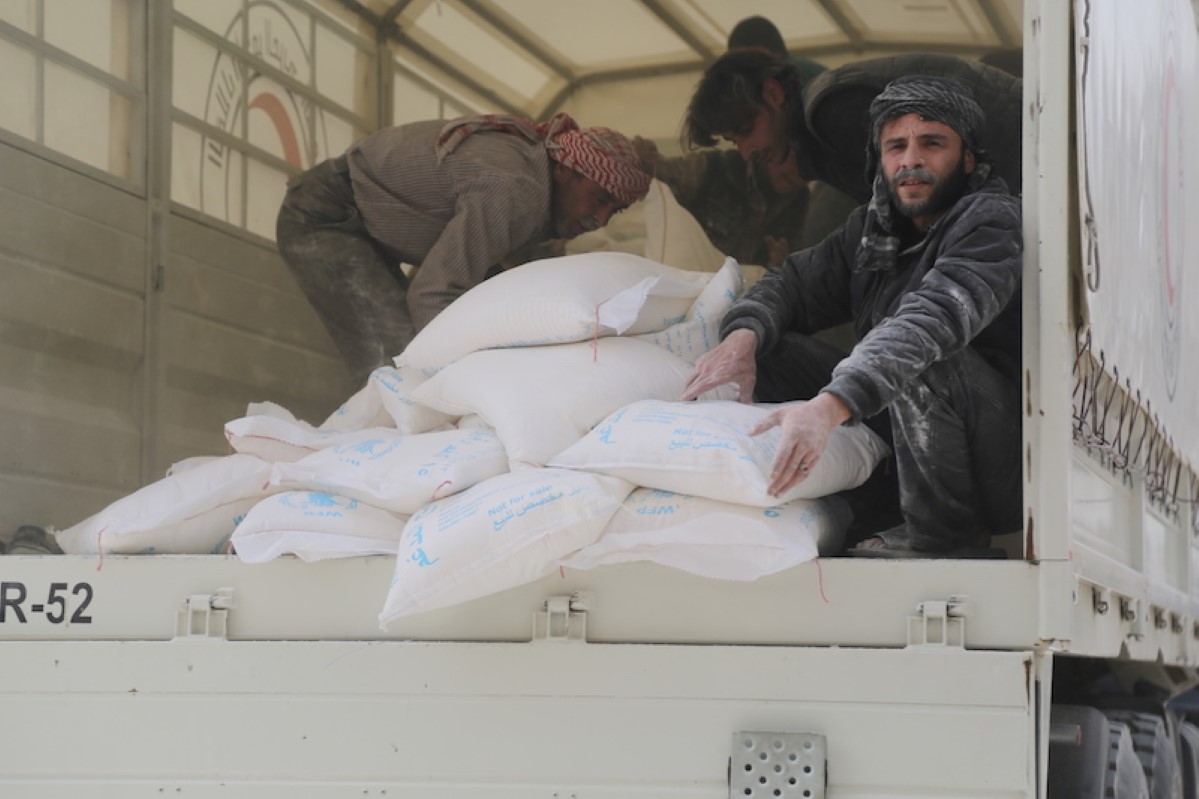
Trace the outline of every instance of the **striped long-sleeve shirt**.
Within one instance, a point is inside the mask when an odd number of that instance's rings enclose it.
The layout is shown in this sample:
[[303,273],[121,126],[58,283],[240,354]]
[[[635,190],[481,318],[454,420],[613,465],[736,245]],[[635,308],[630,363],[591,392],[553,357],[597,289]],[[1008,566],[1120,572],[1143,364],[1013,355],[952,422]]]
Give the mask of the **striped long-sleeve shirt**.
[[346,153],[357,207],[371,236],[392,250],[405,262],[417,267],[408,287],[408,305],[417,331],[460,295],[483,280],[489,269],[515,248],[551,237],[551,163],[544,145],[505,132],[481,131],[470,136],[439,164],[434,151],[435,140],[445,121],[435,120],[383,129],[354,144]]

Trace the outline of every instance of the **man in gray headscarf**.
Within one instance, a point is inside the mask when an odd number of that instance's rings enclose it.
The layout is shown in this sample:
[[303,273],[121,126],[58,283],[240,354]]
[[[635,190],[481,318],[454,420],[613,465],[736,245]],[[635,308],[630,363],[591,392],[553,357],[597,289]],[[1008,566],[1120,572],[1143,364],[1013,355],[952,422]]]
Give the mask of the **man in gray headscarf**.
[[[1019,415],[1021,232],[1020,203],[992,171],[987,153],[978,146],[986,118],[964,85],[945,77],[911,76],[892,81],[871,104],[867,159],[873,197],[819,245],[793,254],[734,304],[722,322],[722,343],[700,359],[683,398],[690,399],[722,383],[737,383],[743,401],[810,401],[776,409],[754,434],[780,425],[783,439],[771,475],[771,490],[776,496],[803,479],[822,454],[831,432],[840,424],[865,423],[893,444],[896,485],[889,484],[886,462],[863,488],[841,494],[855,514],[851,538],[860,542],[852,554],[874,556],[973,556],[1002,554],[989,548],[991,535],[1020,530],[1022,501]],[[847,356],[812,338],[811,334],[852,319],[860,341]],[[887,520],[887,504],[899,511]]]

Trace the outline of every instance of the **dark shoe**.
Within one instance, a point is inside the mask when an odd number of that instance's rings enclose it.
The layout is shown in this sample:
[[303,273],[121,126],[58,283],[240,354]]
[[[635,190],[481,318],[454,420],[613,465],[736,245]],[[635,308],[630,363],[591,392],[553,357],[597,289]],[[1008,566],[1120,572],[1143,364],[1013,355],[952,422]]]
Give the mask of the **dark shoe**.
[[63,554],[61,550],[52,536],[47,533],[43,528],[31,525],[24,525],[19,527],[8,547],[7,555],[48,555]]
[[1004,549],[996,547],[969,547],[938,551],[927,551],[906,549],[880,548],[863,549],[856,547],[845,551],[848,556],[862,558],[891,559],[1007,559],[1007,554]]
[[899,504],[899,490],[893,457],[888,457],[879,464],[866,482],[856,488],[836,494],[847,502],[853,514],[853,519],[846,533],[846,545],[851,548],[856,544],[869,538],[879,530],[885,530],[901,524],[903,519]]
[[[868,558],[901,559],[1006,559],[1007,555],[1005,549],[989,546],[989,536],[984,536],[972,546],[962,546],[931,550],[914,548],[916,537],[904,523],[867,537],[855,547],[847,551],[850,556]],[[865,542],[874,539],[882,540],[882,546],[874,547],[864,547]]]

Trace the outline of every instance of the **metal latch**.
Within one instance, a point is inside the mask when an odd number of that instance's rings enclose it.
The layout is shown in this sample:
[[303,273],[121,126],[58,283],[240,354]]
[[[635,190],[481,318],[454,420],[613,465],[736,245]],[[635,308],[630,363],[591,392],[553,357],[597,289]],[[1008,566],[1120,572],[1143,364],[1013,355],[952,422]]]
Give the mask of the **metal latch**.
[[585,591],[568,596],[563,595],[548,597],[543,604],[543,608],[535,613],[533,642],[586,642],[586,628],[587,612],[590,608],[591,596]]
[[198,638],[225,639],[227,635],[227,620],[228,612],[234,605],[234,588],[219,588],[212,594],[198,594],[187,597],[177,612],[176,629],[176,638]]
[[814,733],[738,732],[733,735],[729,771],[729,799],[792,797],[808,799],[825,799],[827,787],[827,743],[824,735]]
[[954,595],[945,600],[932,600],[921,602],[917,605],[917,614],[908,618],[908,628],[907,633],[908,647],[924,647],[929,646],[965,648],[965,621],[969,613],[968,597]]
[[1139,599],[1134,598],[1122,597],[1119,601],[1120,614],[1123,621],[1128,622],[1129,626],[1128,637],[1138,640],[1143,639],[1146,633],[1146,614],[1143,610]]

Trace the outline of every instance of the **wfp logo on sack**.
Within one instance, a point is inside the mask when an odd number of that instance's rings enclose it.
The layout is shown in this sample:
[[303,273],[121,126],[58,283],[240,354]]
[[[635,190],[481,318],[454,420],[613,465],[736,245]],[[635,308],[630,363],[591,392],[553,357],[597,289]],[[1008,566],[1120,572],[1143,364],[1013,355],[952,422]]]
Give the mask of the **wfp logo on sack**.
[[284,507],[297,511],[307,517],[341,518],[357,509],[359,504],[357,500],[324,492],[292,492],[280,496],[279,503]]
[[385,440],[381,438],[374,438],[351,444],[338,445],[332,448],[339,461],[346,464],[357,467],[384,457],[396,450],[400,443],[400,439]]
[[647,489],[641,492],[637,492],[637,497],[631,496],[625,500],[626,506],[636,514],[644,516],[653,516],[674,515],[679,511],[682,504],[687,501],[688,497],[669,491],[657,489]]
[[441,557],[430,557],[423,546],[425,542],[423,525],[418,524],[410,528],[406,536],[405,546],[410,550],[407,561],[419,567],[428,567],[438,563]]
[[407,381],[397,370],[389,367],[381,367],[371,374],[370,379],[382,390],[394,395],[402,404],[411,405],[412,400],[402,394],[403,384]]

